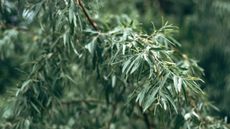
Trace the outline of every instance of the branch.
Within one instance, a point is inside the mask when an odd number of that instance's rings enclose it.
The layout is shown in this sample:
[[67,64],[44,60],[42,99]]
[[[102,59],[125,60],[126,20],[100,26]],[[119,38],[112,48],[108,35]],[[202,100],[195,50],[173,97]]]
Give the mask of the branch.
[[20,27],[7,24],[1,24],[0,22],[0,28],[1,30],[6,29],[14,29],[20,31],[25,31],[25,32],[29,31],[29,29],[25,27]]
[[81,0],[77,0],[77,3],[81,8],[84,14],[91,25],[97,32],[98,30],[97,24],[90,18],[90,17],[86,10],[86,9],[83,4]]
[[62,99],[61,104],[68,104],[66,105],[73,104],[86,103],[102,103],[104,102],[99,100],[93,99],[74,99],[70,100],[63,100]]

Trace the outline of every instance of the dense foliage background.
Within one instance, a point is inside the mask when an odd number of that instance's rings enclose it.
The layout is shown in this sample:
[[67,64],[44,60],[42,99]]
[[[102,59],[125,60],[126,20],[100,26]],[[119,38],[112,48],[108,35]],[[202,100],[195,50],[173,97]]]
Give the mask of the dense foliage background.
[[230,92],[230,72],[229,63],[230,47],[228,43],[230,35],[230,0],[102,0],[5,0],[1,0],[0,7],[0,109],[1,116],[0,121],[0,128],[7,129],[34,129],[38,128],[53,129],[145,129],[178,129],[182,128],[195,129],[224,129],[229,128],[230,106],[230,100],[228,96]]

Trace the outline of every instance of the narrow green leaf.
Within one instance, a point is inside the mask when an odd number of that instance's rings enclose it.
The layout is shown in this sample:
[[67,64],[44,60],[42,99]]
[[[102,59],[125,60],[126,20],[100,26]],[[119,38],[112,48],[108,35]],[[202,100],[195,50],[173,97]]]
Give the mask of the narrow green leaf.
[[124,73],[129,65],[130,65],[132,58],[133,57],[130,58],[123,64],[122,73]]
[[126,47],[126,45],[122,45],[122,54],[125,55]]
[[177,93],[178,93],[178,91],[177,84],[178,84],[177,80],[177,76],[174,75],[173,78],[174,88]]
[[135,72],[139,67],[141,64],[141,60],[137,60],[130,73],[131,74]]
[[112,87],[114,88],[116,84],[116,76],[114,74],[112,77]]
[[145,93],[145,89],[139,93],[136,99],[136,103],[137,102],[140,104],[138,105],[142,105],[143,99],[144,101]]
[[166,94],[164,95],[171,104],[176,112],[177,113],[178,113],[177,108],[174,102],[170,96]]
[[160,88],[159,87],[157,88],[153,88],[151,94],[148,96],[146,101],[144,107],[143,111],[145,112],[153,103],[156,99],[156,95],[158,92]]
[[[127,70],[126,71],[126,75],[130,74],[128,73],[132,74],[140,65],[141,57],[139,56],[137,56],[132,62],[129,66]],[[131,72],[130,73],[130,71],[131,71]]]
[[94,37],[92,41],[85,46],[86,49],[93,55],[94,55],[95,47],[96,46],[95,42],[97,38],[98,37]]
[[32,102],[30,102],[32,107],[40,114],[41,114],[40,110],[38,109],[36,105]]

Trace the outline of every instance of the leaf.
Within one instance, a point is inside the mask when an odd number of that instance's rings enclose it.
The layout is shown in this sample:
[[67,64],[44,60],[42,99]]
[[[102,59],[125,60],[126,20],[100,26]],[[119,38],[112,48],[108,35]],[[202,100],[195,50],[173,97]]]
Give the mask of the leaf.
[[164,95],[171,104],[176,112],[177,113],[178,113],[177,108],[174,102],[170,96],[166,94],[164,94]]
[[74,27],[77,27],[77,18],[75,14],[74,13],[73,18]]
[[192,114],[198,119],[200,119],[200,117],[193,109]]
[[140,104],[138,105],[142,105],[143,100],[144,100],[146,90],[145,92],[145,89],[139,93],[136,99],[136,103],[137,102]]
[[28,80],[26,81],[22,84],[21,90],[22,89],[23,90],[31,81],[32,80]]
[[116,76],[114,74],[112,77],[112,87],[114,88],[116,84]]
[[143,105],[142,104],[146,94],[149,90],[151,87],[147,85],[145,85],[143,90],[140,91],[136,99],[136,103],[137,102],[139,101],[139,105]]
[[182,78],[179,78],[178,80],[177,89],[178,87],[178,92],[181,92],[182,84]]
[[73,84],[77,85],[78,83],[71,77],[67,74],[62,73],[61,75],[62,77],[67,79],[73,83]]
[[159,87],[162,88],[165,84],[170,74],[171,73],[167,73],[164,77],[162,81],[163,82],[161,82]]
[[162,101],[164,110],[167,110],[167,106],[166,102],[164,98],[161,98],[161,103]]
[[27,118],[24,122],[24,128],[26,129],[30,129],[30,122]]
[[[135,60],[134,59],[132,63],[131,63],[126,71],[126,75],[130,73],[130,74],[131,74],[137,70],[140,65],[141,61],[141,57],[139,56],[137,56]],[[130,72],[130,71],[131,71],[132,72]]]
[[[182,86],[182,89],[185,100],[185,103],[188,104],[188,100],[186,91],[185,86]],[[184,84],[184,83],[183,82],[183,84]]]
[[180,47],[181,47],[181,45],[177,40],[170,36],[168,36],[169,40],[170,40],[176,45]]
[[95,42],[97,38],[98,37],[94,37],[92,41],[85,46],[86,49],[93,55],[94,55],[95,47],[96,46]]
[[71,45],[73,50],[76,55],[80,56],[80,55],[76,49],[72,41],[71,40]]
[[178,91],[177,84],[178,84],[177,80],[177,76],[174,75],[173,78],[174,87],[176,92],[178,93]]
[[139,60],[137,60],[130,73],[131,74],[135,72],[139,67],[141,64],[140,58]]
[[66,45],[67,43],[68,45],[69,39],[69,38],[67,33],[64,33],[63,38],[63,42],[65,47]]
[[147,54],[144,54],[143,56],[145,61],[147,62],[150,68],[151,68],[153,64],[148,57]]
[[[72,23],[74,22],[74,15],[75,17],[74,9],[74,2],[72,0],[71,2],[68,12],[69,10],[69,22]],[[76,19],[77,18],[75,18],[75,19]]]
[[123,65],[122,72],[123,74],[131,62],[132,58],[133,57],[129,58]]
[[151,93],[148,97],[145,103],[143,111],[145,112],[153,103],[156,99],[156,97],[155,97],[158,92],[160,88],[159,87],[157,88],[153,88]]
[[197,85],[194,81],[184,81],[185,84],[194,92],[198,94],[200,93],[203,94],[205,93],[198,87],[198,83]]
[[18,92],[16,94],[17,97],[20,93],[20,92],[24,92],[23,93],[27,91],[28,87],[26,86],[28,86],[31,81],[32,83],[32,80],[28,79],[30,80],[25,81],[22,85],[22,86]]
[[69,9],[69,22],[72,23],[73,19],[73,15],[71,7]]
[[122,54],[125,55],[126,45],[122,45]]
[[32,107],[37,111],[37,113],[41,114],[41,113],[37,106],[32,102],[30,102]]
[[178,77],[174,75],[173,80],[175,89],[177,93],[181,92],[182,86],[182,78],[180,77]]
[[2,118],[7,119],[8,119],[13,116],[13,109],[11,107],[7,107],[6,109],[2,114]]
[[193,77],[191,76],[185,79],[195,81],[200,81],[204,83],[204,82],[201,78],[195,77]]

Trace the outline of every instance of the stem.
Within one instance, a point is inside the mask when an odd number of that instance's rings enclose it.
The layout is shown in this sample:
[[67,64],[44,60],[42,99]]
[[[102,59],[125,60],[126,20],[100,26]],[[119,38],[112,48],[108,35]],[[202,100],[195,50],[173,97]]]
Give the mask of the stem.
[[71,100],[65,100],[61,101],[61,104],[69,104],[67,105],[72,104],[86,103],[102,103],[104,102],[99,100],[93,99],[73,99]]
[[6,29],[14,29],[20,31],[25,31],[25,32],[29,31],[28,28],[23,27],[19,27],[11,25],[3,24],[0,23],[0,28],[1,30]]
[[112,111],[110,120],[109,120],[107,125],[107,129],[110,129],[111,124],[113,119],[114,118],[117,106],[117,103],[113,103],[115,104],[112,104]]
[[144,118],[144,121],[147,127],[147,129],[154,129],[154,128],[149,119],[148,115],[144,112],[143,113],[143,108],[140,106],[138,106],[140,110],[141,111]]
[[84,6],[82,2],[82,0],[77,0],[77,3],[81,8],[84,14],[91,25],[97,32],[98,30],[97,25],[91,18],[87,12],[85,7]]

